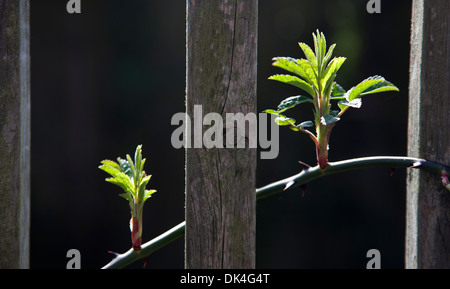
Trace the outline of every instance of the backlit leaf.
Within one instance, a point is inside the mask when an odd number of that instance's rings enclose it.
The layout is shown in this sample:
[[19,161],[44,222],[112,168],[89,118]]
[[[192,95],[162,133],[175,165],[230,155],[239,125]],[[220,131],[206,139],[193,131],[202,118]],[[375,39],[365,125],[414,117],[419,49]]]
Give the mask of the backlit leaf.
[[120,168],[119,164],[114,161],[110,160],[104,160],[100,162],[102,163],[101,164],[110,166],[116,168],[118,170],[120,170]]
[[340,118],[332,116],[333,115],[327,114],[329,115],[326,115],[320,118],[322,119],[320,120],[323,125],[327,125],[327,126],[340,120]]
[[368,88],[361,93],[360,96],[370,94],[388,91],[399,91],[399,89],[394,85],[388,81],[385,80],[385,81],[380,82],[373,85]]
[[284,69],[288,71],[296,74],[303,77],[303,73],[300,70],[296,62],[298,59],[293,58],[289,57],[274,57],[272,60],[274,61],[272,65],[276,67],[278,67]]
[[[118,169],[117,166],[112,166],[108,164],[104,164],[98,167],[109,174],[114,177],[121,173],[120,166]],[[101,162],[104,163],[104,161]]]
[[364,80],[360,83],[346,92],[345,97],[349,102],[358,97],[364,92],[371,87],[377,84],[382,82],[386,82],[384,78],[380,76],[373,76]]
[[317,71],[317,60],[316,56],[312,50],[307,44],[301,42],[299,43],[298,43],[305,55],[307,59],[312,65]]
[[280,126],[285,126],[290,125],[295,123],[295,119],[290,118],[282,116],[280,116],[275,119],[275,123],[279,125]]
[[308,127],[314,127],[314,125],[313,121],[307,121],[300,123],[297,127],[303,128]]
[[345,99],[338,102],[338,105],[341,109],[342,111],[345,107],[360,108],[362,104],[361,98],[357,98],[349,102],[346,100]]
[[132,164],[131,164],[126,160],[119,157],[118,159],[117,159],[120,166],[122,172],[123,172],[131,178],[133,177],[133,175],[131,167]]
[[126,166],[127,172],[125,173],[131,177],[129,178],[136,178],[136,173],[134,164],[129,154],[126,155],[126,161],[127,159],[128,166]]
[[106,179],[106,181],[116,185],[120,187],[126,192],[130,193],[134,195],[134,186],[128,176],[121,172],[117,177],[111,178]]
[[306,82],[298,77],[290,75],[286,75],[279,74],[269,77],[270,80],[274,80],[289,84],[297,87],[302,89],[307,92],[312,96],[316,95],[315,94],[314,89]]
[[[112,176],[111,178],[107,178],[106,181],[122,188],[126,192],[119,195],[129,201],[138,202],[142,202],[142,200],[145,196],[146,192],[145,187],[149,181],[151,176],[147,176],[143,170],[145,159],[142,159],[142,147],[140,144],[136,149],[134,157],[134,164],[129,154],[127,154],[125,159],[117,158],[117,163],[110,160],[105,160],[100,163],[102,164],[99,168]],[[152,189],[152,193],[157,192]]]
[[269,109],[267,109],[262,112],[266,113],[271,114],[279,116],[280,114],[280,112],[275,110]]
[[120,196],[127,200],[131,202],[133,201],[131,196],[129,196],[131,195],[127,193],[123,193],[118,195]]
[[331,94],[331,99],[346,99],[342,96],[346,93],[345,89],[341,88],[343,87],[341,86],[335,82],[334,82],[332,87]]
[[316,90],[318,90],[318,82],[317,77],[318,79],[317,73],[314,69],[313,66],[310,61],[309,61],[305,59],[297,59],[296,63],[301,69],[304,74],[303,77],[309,84],[316,87]]
[[313,100],[311,97],[299,95],[297,96],[295,96],[289,97],[282,101],[278,106],[278,112],[283,112],[299,104],[307,102],[313,102]]
[[150,196],[156,192],[158,191],[155,190],[146,190],[145,193],[143,200],[145,202],[148,198],[152,197]]
[[325,66],[327,65],[329,60],[330,60],[333,52],[336,45],[337,44],[334,44],[330,46],[328,51],[323,61],[323,65]]
[[332,84],[327,82],[332,81],[333,81],[335,75],[347,58],[343,57],[336,57],[338,58],[333,58],[327,67],[322,77],[323,77],[321,83],[323,89],[325,90],[325,89],[328,85]]

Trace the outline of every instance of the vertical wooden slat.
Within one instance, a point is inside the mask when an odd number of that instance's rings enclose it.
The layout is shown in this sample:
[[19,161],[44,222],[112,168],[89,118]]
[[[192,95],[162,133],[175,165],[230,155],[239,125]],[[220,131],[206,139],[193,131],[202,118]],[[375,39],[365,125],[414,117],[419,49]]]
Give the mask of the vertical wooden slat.
[[[246,148],[186,148],[186,255],[185,266],[190,269],[199,268],[255,268],[255,192],[256,148],[249,148],[248,143]],[[202,128],[201,119],[194,119],[194,106],[201,105],[203,116],[211,112],[219,113],[225,122],[226,113],[256,113],[257,18],[257,1],[219,0],[204,1],[187,0],[187,113],[192,121],[191,139],[193,147],[197,140],[194,136],[194,128]],[[224,132],[231,127],[224,127]]]
[[29,0],[14,1],[6,0],[0,2],[0,268],[29,268],[29,241],[30,195],[29,181],[30,159],[30,76],[29,68],[30,64],[29,51]]
[[[408,148],[408,156],[419,157],[448,164],[450,160],[450,95],[449,91],[450,75],[450,2],[446,0],[413,0],[413,6],[410,68]],[[405,263],[407,268],[450,268],[450,194],[442,185],[439,178],[421,170],[412,170],[408,173],[407,186],[407,216],[406,249]]]

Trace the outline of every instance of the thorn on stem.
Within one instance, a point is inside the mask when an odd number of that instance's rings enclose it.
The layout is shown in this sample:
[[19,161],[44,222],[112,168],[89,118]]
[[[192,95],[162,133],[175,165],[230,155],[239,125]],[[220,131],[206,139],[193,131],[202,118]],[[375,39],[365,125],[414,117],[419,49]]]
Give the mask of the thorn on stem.
[[302,190],[302,197],[304,197],[306,190],[307,184],[304,184],[300,186]]
[[311,166],[301,161],[298,161],[300,164],[304,166],[307,171],[310,167],[311,169]]
[[413,163],[411,167],[410,165],[410,168],[417,168],[421,166],[422,166],[422,162],[418,161],[417,161]]
[[114,257],[118,257],[120,254],[113,251],[106,251],[109,253],[114,255]]
[[143,268],[146,268],[147,264],[147,263],[149,256],[148,256],[144,259],[144,263]]
[[390,176],[392,177],[394,174],[396,170],[395,168],[391,168]]
[[290,187],[295,183],[294,181],[290,181],[287,183],[286,184],[283,190],[284,191],[288,189]]

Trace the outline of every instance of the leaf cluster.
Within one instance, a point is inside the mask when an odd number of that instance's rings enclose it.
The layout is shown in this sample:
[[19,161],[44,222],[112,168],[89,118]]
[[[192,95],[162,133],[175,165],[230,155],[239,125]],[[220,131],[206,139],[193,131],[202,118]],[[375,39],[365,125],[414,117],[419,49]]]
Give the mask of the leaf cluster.
[[132,209],[138,205],[142,205],[157,190],[149,190],[145,188],[152,175],[145,175],[144,166],[146,159],[142,157],[142,145],[138,145],[136,149],[133,161],[128,153],[125,159],[117,158],[117,162],[110,160],[103,160],[99,168],[112,176],[112,177],[106,179],[107,182],[114,184],[122,188],[125,192],[119,195],[130,202],[130,206]]
[[[318,30],[313,34],[314,46],[314,52],[306,43],[298,43],[306,58],[299,59],[288,57],[273,57],[273,66],[283,69],[293,74],[278,74],[270,76],[269,79],[295,86],[307,94],[292,96],[282,100],[277,109],[268,109],[263,111],[277,116],[275,122],[281,126],[288,126],[293,130],[307,133],[316,144],[326,147],[331,129],[348,108],[360,108],[362,104],[361,96],[388,91],[398,91],[397,87],[380,76],[369,77],[347,91],[335,81],[337,73],[345,61],[346,57],[332,57],[336,44],[332,44],[327,50],[326,37]],[[296,124],[296,120],[285,115],[285,111],[304,103],[312,103],[314,107],[314,120],[309,120]],[[315,126],[316,134],[306,129]],[[338,106],[332,109],[332,101]]]

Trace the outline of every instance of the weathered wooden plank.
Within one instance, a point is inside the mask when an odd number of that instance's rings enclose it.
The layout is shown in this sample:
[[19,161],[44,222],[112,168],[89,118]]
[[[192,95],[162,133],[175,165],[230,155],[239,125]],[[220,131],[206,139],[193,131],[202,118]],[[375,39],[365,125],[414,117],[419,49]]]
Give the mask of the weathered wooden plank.
[[[408,135],[408,156],[418,157],[448,164],[450,163],[450,95],[449,91],[450,75],[450,2],[446,0],[413,0],[410,70],[409,122]],[[450,194],[443,186],[438,178],[422,170],[412,170],[408,173],[407,186],[407,206],[406,253],[405,260],[406,268],[450,268]]]
[[[255,268],[255,192],[256,148],[249,148],[248,143],[245,148],[204,148],[187,148],[186,153],[186,255],[185,268]],[[256,113],[257,21],[257,0],[241,1],[222,0],[202,1],[187,0],[187,114],[191,117],[192,125],[201,128],[203,124],[194,120],[194,106],[201,105],[203,116],[211,112],[219,113],[225,122],[226,113]],[[195,141],[194,128],[187,133],[191,135],[192,147]],[[224,144],[226,130],[231,128],[224,125]]]
[[6,0],[0,2],[0,268],[29,268],[29,234],[30,190],[29,186],[30,156],[30,75],[29,67],[30,63],[29,56],[29,0],[14,1]]

